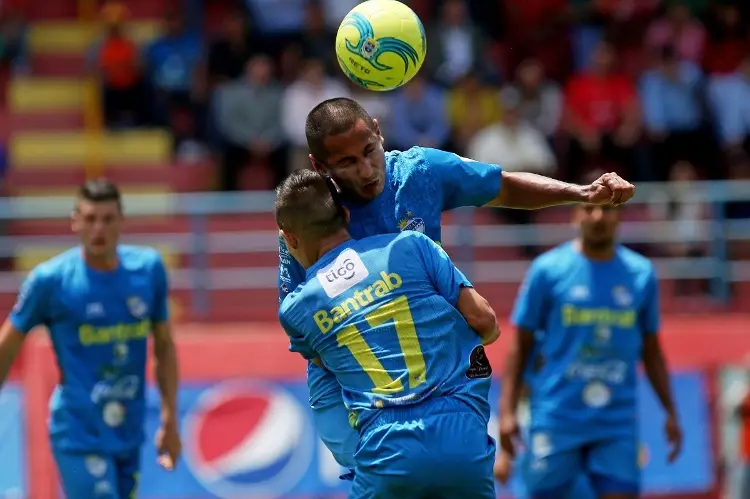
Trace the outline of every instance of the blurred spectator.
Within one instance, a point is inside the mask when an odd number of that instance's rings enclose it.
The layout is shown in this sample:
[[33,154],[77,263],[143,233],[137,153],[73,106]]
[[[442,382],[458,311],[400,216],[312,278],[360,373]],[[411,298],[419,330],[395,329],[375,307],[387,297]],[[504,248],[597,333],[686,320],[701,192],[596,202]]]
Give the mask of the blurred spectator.
[[730,402],[731,408],[731,414],[737,419],[739,424],[738,461],[736,465],[737,479],[731,498],[734,499],[745,499],[750,496],[750,361],[746,361],[747,380],[742,390],[737,392],[739,396],[733,396]]
[[370,116],[376,119],[380,122],[382,128],[388,129],[391,122],[391,114],[392,110],[390,96],[384,92],[377,92],[365,89],[355,84],[347,79],[351,97],[361,104]]
[[567,83],[565,91],[566,95],[565,127],[570,137],[567,161],[567,177],[576,182],[580,177],[583,168],[592,164],[603,167],[613,163],[626,170],[628,178],[638,181],[647,180],[650,176],[643,171],[636,147],[641,136],[641,119],[636,90],[628,79],[615,71],[616,55],[612,46],[606,42],[601,42],[593,53],[590,70],[572,77]]
[[719,137],[723,147],[727,150],[746,148],[750,145],[750,57],[747,57],[733,74],[719,75],[711,77],[709,84],[709,101],[711,106]]
[[299,38],[303,57],[318,59],[324,62],[326,71],[330,72],[338,69],[338,65],[334,49],[335,43],[335,31],[330,29],[326,24],[323,7],[317,1],[311,1],[306,8],[306,21]]
[[389,146],[394,149],[405,150],[415,145],[436,148],[443,148],[448,141],[450,132],[446,112],[446,104],[444,91],[430,83],[422,75],[418,75],[401,90],[396,93],[392,100],[392,108],[391,121],[389,125]]
[[427,28],[427,38],[430,42],[426,63],[429,72],[436,77],[439,82],[446,85],[452,85],[466,75],[479,69],[484,61],[484,42],[482,34],[472,23],[468,17],[465,0],[445,0],[442,6],[439,21]]
[[290,35],[297,33],[303,28],[305,20],[305,7],[308,2],[307,0],[247,0],[240,3],[248,6],[260,32],[273,37],[278,41],[286,39]]
[[208,62],[207,66],[209,89],[228,80],[234,80],[242,75],[247,61],[253,56],[259,53],[264,53],[266,48],[262,37],[257,34],[254,27],[250,23],[245,10],[228,11],[224,23],[224,32],[222,37],[212,43],[208,52]]
[[327,76],[323,62],[317,59],[308,59],[305,63],[299,80],[287,87],[283,96],[281,118],[284,132],[292,147],[290,162],[293,170],[309,167],[309,161],[307,157],[309,151],[305,134],[305,124],[307,115],[316,105],[325,100],[337,97],[345,97],[349,96],[348,88],[341,81]]
[[[741,180],[746,181],[750,180],[750,157],[743,151],[738,151],[730,154],[728,160],[728,178],[731,180]],[[732,219],[750,219],[750,200],[727,203],[727,216]]]
[[[686,161],[679,161],[670,170],[669,179],[671,191],[656,193],[650,198],[650,209],[652,217],[657,220],[671,222],[676,234],[677,242],[666,244],[665,249],[669,257],[679,258],[692,258],[706,255],[703,242],[708,235],[705,231],[702,222],[708,218],[709,210],[694,182],[699,179],[697,171],[694,165]],[[706,282],[693,282],[689,280],[677,280],[676,285],[676,293],[682,295],[694,292],[701,293],[706,291],[702,287]]]
[[21,10],[16,6],[11,3],[2,4],[2,13],[0,17],[0,62],[14,70],[17,73],[26,73],[28,69],[27,47],[28,39],[28,27]]
[[524,120],[521,95],[517,90],[509,88],[502,91],[503,119],[478,132],[469,143],[467,150],[467,155],[475,160],[488,163],[500,163],[505,171],[522,171],[543,174],[549,176],[554,174],[556,163],[554,155],[542,132]]
[[120,2],[109,2],[102,8],[102,16],[105,32],[104,36],[94,47],[90,53],[89,63],[89,71],[97,77],[101,83],[102,91],[104,120],[107,127],[122,127],[143,125],[148,124],[148,93],[144,87],[139,49],[124,31],[124,22],[129,14],[126,6]]
[[156,121],[165,126],[171,125],[176,112],[187,112],[191,114],[194,110],[193,91],[197,82],[196,78],[202,50],[201,41],[199,37],[187,30],[182,17],[179,13],[174,12],[167,15],[164,21],[164,35],[157,39],[146,49],[145,60],[154,91],[155,103]]
[[333,30],[337,30],[341,22],[346,16],[350,10],[354,8],[358,4],[362,2],[362,0],[320,0],[320,2],[328,29]]
[[678,58],[697,64],[701,64],[706,41],[706,34],[705,29],[700,21],[691,16],[690,8],[681,1],[672,1],[667,10],[667,15],[654,20],[648,30],[646,38],[646,45],[649,50],[655,53],[667,46],[675,47]]
[[563,106],[562,93],[557,84],[545,78],[543,66],[535,59],[527,59],[520,64],[517,70],[516,82],[509,87],[518,90],[520,97],[519,111],[525,121],[533,125],[543,133],[546,137],[551,138],[558,130]]
[[718,74],[730,73],[734,71],[748,52],[748,33],[738,6],[732,4],[716,5],[713,14],[710,18],[708,25],[709,29],[709,38],[703,63],[706,72]]
[[274,81],[272,61],[265,55],[256,55],[248,61],[243,79],[225,84],[218,90],[217,101],[217,124],[224,139],[223,163],[220,179],[221,189],[230,191],[239,189],[239,180],[242,169],[250,160],[254,163],[264,163],[273,170],[275,186],[287,175],[287,152],[281,120],[281,108],[282,88]]
[[478,80],[476,76],[470,73],[461,78],[457,85],[450,90],[448,96],[448,116],[452,135],[451,139],[454,152],[464,153],[467,145],[476,132],[499,121],[502,114],[498,96],[496,89],[486,86]]
[[656,68],[645,73],[642,78],[640,91],[645,124],[654,145],[656,172],[657,180],[667,180],[667,168],[680,159],[688,160],[705,169],[712,158],[707,156],[711,151],[702,127],[703,122],[701,97],[702,87],[702,74],[695,64],[685,61],[678,61],[674,48],[670,46],[666,46],[661,49],[660,59]]

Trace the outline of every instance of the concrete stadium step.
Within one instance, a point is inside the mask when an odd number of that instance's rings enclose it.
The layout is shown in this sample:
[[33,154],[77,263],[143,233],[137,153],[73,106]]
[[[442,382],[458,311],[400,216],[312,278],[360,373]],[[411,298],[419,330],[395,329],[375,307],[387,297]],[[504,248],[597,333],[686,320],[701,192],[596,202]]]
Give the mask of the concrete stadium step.
[[[18,249],[13,259],[14,263],[14,269],[23,272],[28,272],[41,263],[69,249],[69,246],[50,247],[46,246],[41,247],[30,245]],[[154,246],[161,254],[165,264],[168,269],[175,269],[180,267],[181,257],[177,249],[167,244]]]
[[[31,27],[29,37],[30,53],[35,54],[74,55],[79,57],[90,49],[101,33],[101,27],[97,24],[90,24],[74,21],[51,20],[34,23]],[[126,24],[126,31],[137,44],[145,44],[153,40],[161,31],[160,21],[152,19],[143,19]],[[161,2],[152,2],[156,5]]]
[[5,119],[13,132],[26,131],[41,131],[80,130],[83,126],[83,114],[78,110],[72,110],[61,112],[41,112],[19,113],[9,113]]
[[82,80],[71,78],[27,78],[14,78],[11,82],[8,89],[8,106],[11,112],[15,113],[52,112],[67,112],[80,110],[84,100],[85,92],[85,85]]
[[137,165],[145,169],[168,162],[172,151],[172,139],[165,130],[135,130],[134,131],[106,132],[100,136],[82,132],[25,132],[16,134],[11,138],[9,147],[11,161],[15,169],[40,169],[65,168],[86,163],[88,159],[100,153],[106,166],[122,164]]
[[86,71],[86,61],[84,55],[79,53],[72,54],[64,53],[32,53],[30,62],[32,74],[39,77],[72,77],[84,75]]
[[[142,184],[146,183],[168,187],[175,192],[187,192],[203,190],[207,185],[206,177],[211,175],[213,169],[213,165],[194,165],[186,166],[180,165],[164,164],[145,169],[137,165],[120,165],[106,169],[103,173],[105,177],[122,186]],[[74,189],[86,180],[86,169],[82,166],[63,169],[41,170],[21,170],[11,169],[5,181],[13,192],[16,187],[25,186],[36,188],[51,188],[58,187]]]

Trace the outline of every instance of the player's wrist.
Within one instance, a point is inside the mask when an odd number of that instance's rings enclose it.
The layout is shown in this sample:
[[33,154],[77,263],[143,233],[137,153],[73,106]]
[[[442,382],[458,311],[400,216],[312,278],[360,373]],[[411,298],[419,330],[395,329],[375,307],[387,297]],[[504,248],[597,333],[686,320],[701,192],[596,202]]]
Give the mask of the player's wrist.
[[176,411],[170,408],[162,408],[161,415],[161,426],[165,428],[170,427],[177,427],[178,425]]

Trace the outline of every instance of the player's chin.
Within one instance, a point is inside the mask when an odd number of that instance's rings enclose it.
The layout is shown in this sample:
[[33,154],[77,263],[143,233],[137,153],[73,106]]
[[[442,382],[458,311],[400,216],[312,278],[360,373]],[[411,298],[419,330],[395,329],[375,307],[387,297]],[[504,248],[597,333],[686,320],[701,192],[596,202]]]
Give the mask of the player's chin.
[[364,199],[369,201],[375,199],[383,190],[384,185],[382,179],[379,179],[374,182],[364,185],[360,187],[360,196]]

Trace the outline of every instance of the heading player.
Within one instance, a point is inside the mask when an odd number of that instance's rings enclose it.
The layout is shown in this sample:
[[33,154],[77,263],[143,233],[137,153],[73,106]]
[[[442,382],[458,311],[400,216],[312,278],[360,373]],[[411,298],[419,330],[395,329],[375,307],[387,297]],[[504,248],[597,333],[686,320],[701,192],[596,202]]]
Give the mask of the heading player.
[[14,308],[0,330],[0,385],[4,380],[28,333],[37,326],[43,325],[48,329],[59,367],[60,378],[51,398],[49,428],[51,445],[66,497],[71,498],[129,499],[136,496],[145,413],[145,373],[148,337],[153,336],[157,380],[162,402],[161,426],[156,435],[159,463],[167,470],[173,469],[181,452],[177,421],[176,395],[178,382],[176,354],[169,323],[167,276],[160,255],[152,248],[118,245],[123,219],[120,193],[116,186],[105,180],[91,180],[80,187],[72,217],[72,229],[80,238],[81,244],[37,266],[23,283]]
[[354,241],[347,230],[348,211],[335,201],[334,183],[316,172],[305,170],[291,174],[279,187],[276,203],[277,222],[291,255],[306,269],[306,280],[284,300],[278,316],[291,341],[291,349],[333,374],[343,388],[343,397],[360,440],[355,458],[357,472],[349,498],[421,499],[425,497],[495,499],[492,471],[496,446],[486,431],[490,413],[488,398],[491,370],[483,345],[493,343],[499,335],[495,314],[485,299],[480,296],[437,244],[418,232],[372,236]]
[[[441,212],[463,206],[501,206],[523,209],[535,209],[567,203],[584,202],[607,205],[624,203],[633,196],[634,187],[615,174],[607,174],[587,186],[574,185],[529,173],[504,172],[499,166],[478,162],[436,149],[414,147],[404,152],[394,151],[385,153],[379,124],[356,101],[345,98],[336,98],[322,102],[309,113],[306,123],[306,134],[312,167],[317,171],[331,176],[338,186],[350,213],[349,231],[356,238],[408,230],[420,231],[438,243],[441,239]],[[319,435],[341,466],[353,469],[353,457],[358,435],[348,427],[348,413],[343,404],[341,389],[334,376],[312,363],[308,363],[308,387],[314,422]],[[280,246],[279,289],[280,301],[305,278],[304,270],[289,254],[282,238]]]
[[538,257],[533,263],[519,292],[512,318],[517,330],[506,365],[501,400],[501,443],[505,453],[514,454],[513,439],[518,430],[516,412],[524,369],[532,351],[536,348],[533,373],[530,377],[530,425],[527,445],[529,454],[522,473],[531,498],[564,498],[568,489],[580,473],[585,473],[600,499],[638,498],[640,487],[638,456],[637,391],[637,365],[642,360],[649,380],[666,412],[665,434],[672,447],[669,459],[674,460],[680,451],[682,438],[669,382],[669,377],[657,334],[660,323],[658,282],[652,264],[648,259],[616,243],[620,211],[615,207],[585,204],[575,207],[575,221],[579,230],[579,237]]

